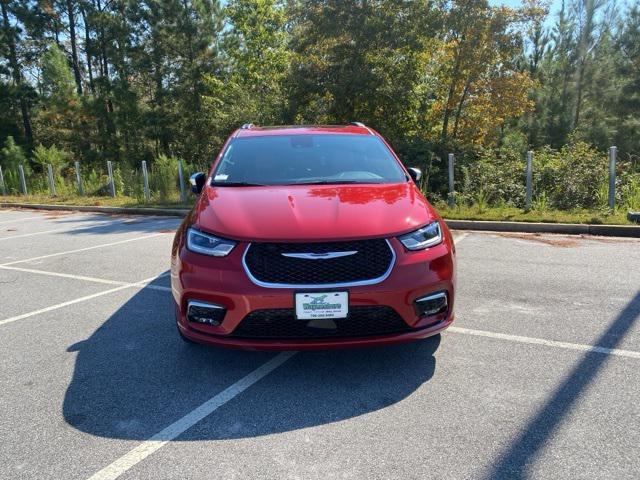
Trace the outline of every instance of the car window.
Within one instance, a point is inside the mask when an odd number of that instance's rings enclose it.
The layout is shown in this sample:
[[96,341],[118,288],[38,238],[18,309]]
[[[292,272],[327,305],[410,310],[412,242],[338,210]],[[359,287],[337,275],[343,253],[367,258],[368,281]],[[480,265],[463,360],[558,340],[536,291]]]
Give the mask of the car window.
[[389,150],[378,137],[359,135],[337,135],[323,134],[321,135],[259,136],[234,139],[228,146],[213,175],[213,183],[217,185],[246,184],[278,185],[326,183],[397,183],[407,180],[404,172]]

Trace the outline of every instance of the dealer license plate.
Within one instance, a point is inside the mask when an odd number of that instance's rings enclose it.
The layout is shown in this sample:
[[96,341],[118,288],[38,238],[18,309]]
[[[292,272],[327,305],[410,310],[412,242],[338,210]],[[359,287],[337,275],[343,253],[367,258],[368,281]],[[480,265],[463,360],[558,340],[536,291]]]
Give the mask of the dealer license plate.
[[295,293],[295,302],[296,318],[300,320],[327,319],[346,318],[348,314],[348,292],[315,292],[311,293]]

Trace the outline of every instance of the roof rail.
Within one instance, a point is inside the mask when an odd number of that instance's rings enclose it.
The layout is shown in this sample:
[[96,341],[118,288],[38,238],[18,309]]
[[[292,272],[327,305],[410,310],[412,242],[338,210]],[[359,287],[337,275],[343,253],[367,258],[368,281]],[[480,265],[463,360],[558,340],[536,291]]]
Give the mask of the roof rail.
[[363,123],[361,122],[357,122],[349,122],[350,125],[357,126],[363,128],[365,128],[371,135],[375,135],[373,131]]
[[246,129],[250,129],[254,127],[255,125],[252,123],[244,123],[240,128],[244,130]]

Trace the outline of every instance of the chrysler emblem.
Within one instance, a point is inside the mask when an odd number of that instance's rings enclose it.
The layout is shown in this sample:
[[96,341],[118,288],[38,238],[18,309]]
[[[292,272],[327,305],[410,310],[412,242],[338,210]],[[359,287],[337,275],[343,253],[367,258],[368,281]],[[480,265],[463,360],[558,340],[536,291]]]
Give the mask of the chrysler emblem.
[[320,260],[337,258],[349,256],[356,254],[359,251],[343,251],[341,252],[312,253],[281,253],[282,256],[293,258],[313,260]]

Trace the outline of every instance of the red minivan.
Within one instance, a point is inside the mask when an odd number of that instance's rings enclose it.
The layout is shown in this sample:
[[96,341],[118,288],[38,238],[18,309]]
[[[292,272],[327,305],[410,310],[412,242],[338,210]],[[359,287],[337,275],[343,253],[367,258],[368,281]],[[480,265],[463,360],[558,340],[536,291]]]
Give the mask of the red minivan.
[[184,340],[202,343],[250,349],[297,350],[390,344],[433,336],[448,327],[453,320],[455,277],[455,250],[452,237],[444,222],[415,185],[422,175],[418,169],[406,169],[381,135],[359,122],[341,126],[306,126],[260,127],[247,123],[231,135],[214,162],[208,176],[201,172],[191,176],[192,189],[200,197],[176,233],[171,257],[171,277],[178,331]]

